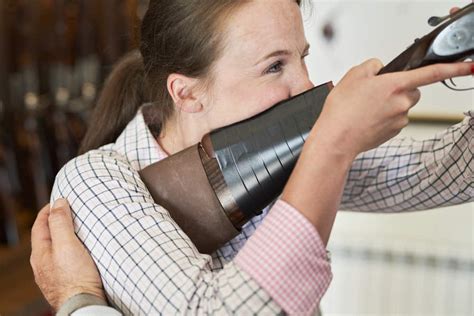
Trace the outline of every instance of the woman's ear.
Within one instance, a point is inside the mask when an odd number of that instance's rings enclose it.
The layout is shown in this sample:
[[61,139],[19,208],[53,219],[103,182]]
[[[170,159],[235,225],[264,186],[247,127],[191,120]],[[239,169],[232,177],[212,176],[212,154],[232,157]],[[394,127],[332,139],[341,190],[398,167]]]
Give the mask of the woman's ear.
[[174,103],[178,110],[189,113],[195,113],[203,111],[203,105],[195,95],[194,90],[197,84],[198,80],[194,78],[190,78],[180,74],[173,73],[168,76],[167,82],[167,86],[168,92],[172,98]]

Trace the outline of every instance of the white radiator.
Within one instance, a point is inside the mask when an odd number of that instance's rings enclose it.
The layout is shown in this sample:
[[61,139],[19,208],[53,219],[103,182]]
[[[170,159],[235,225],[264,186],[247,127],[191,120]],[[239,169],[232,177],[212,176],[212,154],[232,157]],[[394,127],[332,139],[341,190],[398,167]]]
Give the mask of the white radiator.
[[331,246],[334,279],[322,302],[321,308],[323,315],[441,315],[451,316],[462,315],[470,316],[474,315],[474,261],[472,257],[472,251],[450,249],[446,244],[439,246],[420,241],[411,241],[409,249],[400,242],[391,244],[379,240],[376,244],[369,245],[366,239],[356,243],[352,238],[350,243],[334,245]]

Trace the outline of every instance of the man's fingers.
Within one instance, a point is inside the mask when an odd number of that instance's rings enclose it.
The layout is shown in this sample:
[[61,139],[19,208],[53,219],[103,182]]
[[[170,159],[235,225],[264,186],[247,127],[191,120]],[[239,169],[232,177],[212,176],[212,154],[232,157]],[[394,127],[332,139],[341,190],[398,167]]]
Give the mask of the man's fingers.
[[32,251],[40,251],[46,247],[51,247],[51,238],[49,229],[48,224],[48,220],[50,207],[49,203],[40,210],[34,223],[32,227],[31,234]]
[[463,76],[471,75],[471,70],[474,64],[473,62],[458,62],[460,63],[439,64],[431,65],[408,71],[393,73],[392,75],[397,76],[396,80],[400,83],[402,89],[407,90],[413,90],[420,87],[452,78]]
[[53,247],[62,243],[68,243],[75,240],[76,237],[74,231],[71,212],[68,202],[64,199],[58,199],[51,208],[49,218],[49,225],[50,231]]

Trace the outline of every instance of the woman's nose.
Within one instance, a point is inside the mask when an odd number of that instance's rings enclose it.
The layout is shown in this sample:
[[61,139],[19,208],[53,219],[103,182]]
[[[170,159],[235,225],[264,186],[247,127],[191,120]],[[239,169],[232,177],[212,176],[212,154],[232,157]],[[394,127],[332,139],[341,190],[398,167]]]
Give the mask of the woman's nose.
[[294,78],[291,86],[290,97],[297,95],[310,89],[314,87],[314,85],[311,80],[310,80],[307,72],[304,72],[300,73]]

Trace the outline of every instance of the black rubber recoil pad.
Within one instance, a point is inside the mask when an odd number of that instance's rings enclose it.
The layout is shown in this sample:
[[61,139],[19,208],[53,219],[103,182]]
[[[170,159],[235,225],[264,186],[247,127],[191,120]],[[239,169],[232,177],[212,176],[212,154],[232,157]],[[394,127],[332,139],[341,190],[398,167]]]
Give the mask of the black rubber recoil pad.
[[326,99],[333,86],[332,82],[328,82],[289,99],[281,102],[252,118],[212,132],[210,136],[216,158],[222,171],[226,183],[239,208],[250,218],[261,213],[261,210],[277,198],[281,193],[291,173],[302,150],[305,140],[321,112]]

